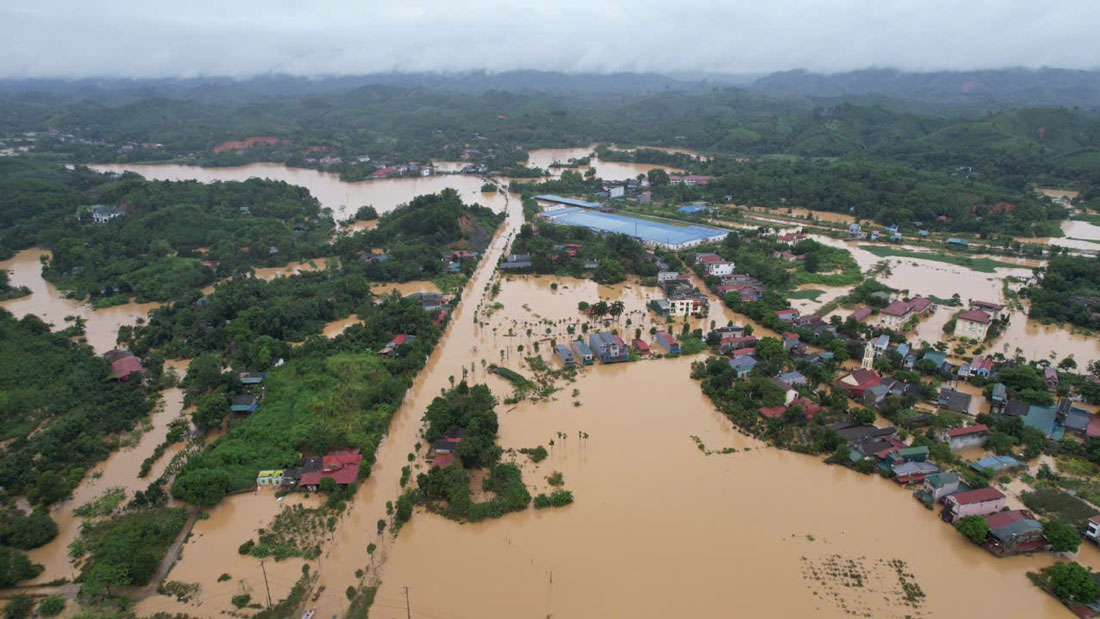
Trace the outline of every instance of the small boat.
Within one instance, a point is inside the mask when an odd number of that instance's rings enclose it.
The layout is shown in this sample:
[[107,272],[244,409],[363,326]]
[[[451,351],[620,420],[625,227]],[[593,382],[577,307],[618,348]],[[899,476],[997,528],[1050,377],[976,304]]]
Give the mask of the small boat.
[[312,597],[312,601],[317,601],[322,592],[326,589],[325,585],[321,585],[318,589],[313,595]]
[[302,615],[301,619],[312,619],[314,616],[316,612],[316,607],[313,607],[307,611]]

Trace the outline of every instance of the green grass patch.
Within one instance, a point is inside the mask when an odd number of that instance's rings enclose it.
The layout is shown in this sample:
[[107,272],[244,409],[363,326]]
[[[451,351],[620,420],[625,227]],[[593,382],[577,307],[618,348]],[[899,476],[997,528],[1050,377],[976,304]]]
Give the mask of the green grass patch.
[[213,447],[189,460],[172,486],[173,496],[195,504],[212,505],[220,501],[225,492],[254,486],[258,471],[296,466],[302,461],[300,453],[321,454],[337,448],[360,448],[365,456],[361,473],[366,473],[381,437],[388,429],[391,418],[407,387],[407,379],[391,375],[381,358],[372,353],[358,354],[345,353],[322,358],[306,358],[294,360],[269,372],[265,398],[259,409],[215,443]]
[[1071,219],[1075,221],[1081,221],[1095,225],[1100,225],[1100,214],[1092,213],[1076,213]]
[[1018,265],[988,258],[974,258],[952,254],[940,253],[929,253],[907,250],[896,247],[876,245],[862,245],[858,247],[879,257],[894,257],[918,259],[946,263],[964,267],[978,272],[989,273],[994,273],[996,268],[1022,268]]
[[795,290],[787,294],[788,299],[802,299],[816,301],[821,295],[825,294],[825,290],[811,289]]
[[89,555],[82,566],[80,580],[85,580],[89,575],[106,570],[114,571],[117,577],[115,584],[129,584],[140,586],[148,584],[168,549],[184,525],[187,518],[187,508],[166,508],[162,507],[132,511],[111,519],[85,523],[81,528],[80,537],[70,545],[70,556],[77,558]]
[[1095,515],[1095,510],[1083,501],[1057,488],[1040,488],[1033,491],[1023,493],[1020,498],[1027,507],[1043,517],[1062,522],[1079,530],[1084,530],[1087,520]]

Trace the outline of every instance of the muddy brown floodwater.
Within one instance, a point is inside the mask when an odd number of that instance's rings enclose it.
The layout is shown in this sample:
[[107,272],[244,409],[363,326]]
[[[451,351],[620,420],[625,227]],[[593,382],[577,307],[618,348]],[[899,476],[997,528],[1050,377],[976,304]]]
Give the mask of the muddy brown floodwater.
[[[646,164],[627,162],[603,161],[593,155],[590,165],[576,168],[582,174],[589,168],[595,168],[597,177],[611,181],[621,181],[635,178],[640,174],[647,174],[649,170],[657,168],[663,169],[672,174],[683,173],[680,169],[652,164]],[[557,176],[569,168],[550,168],[554,162],[566,163],[571,159],[578,159],[588,156],[594,152],[596,145],[594,144],[588,147],[539,149],[529,151],[528,165],[532,167],[539,167],[549,171],[552,175]]]
[[[138,477],[142,462],[152,454],[157,446],[164,441],[169,429],[169,424],[182,413],[183,389],[171,388],[163,391],[161,403],[149,419],[150,424],[135,446],[116,451],[104,461],[89,470],[70,500],[51,506],[50,515],[58,524],[58,536],[51,543],[27,553],[32,561],[43,564],[45,571],[31,584],[48,582],[62,578],[72,579],[76,572],[69,561],[67,547],[77,536],[82,519],[74,513],[75,509],[101,495],[110,488],[125,488],[128,501],[139,490],[143,490],[163,473],[171,459],[185,445],[179,442],[169,446],[144,479]],[[167,367],[174,367],[181,378],[185,374],[188,361],[169,362]]]
[[333,209],[337,221],[353,216],[360,206],[373,205],[380,214],[389,211],[419,195],[434,193],[449,187],[457,190],[464,201],[483,205],[499,212],[505,207],[505,197],[500,193],[481,193],[484,180],[478,176],[449,174],[424,177],[396,178],[343,183],[337,174],[302,168],[290,168],[276,163],[255,163],[242,166],[210,168],[170,164],[108,164],[88,166],[100,172],[134,172],[150,180],[197,180],[201,182],[230,181],[243,181],[253,177],[277,180],[304,187],[325,207]]
[[[564,384],[555,401],[499,406],[501,445],[507,449],[543,445],[558,437],[551,456],[536,467],[523,458],[524,477],[535,493],[547,490],[546,475],[559,470],[577,502],[566,508],[525,512],[474,525],[459,525],[419,511],[396,538],[377,534],[375,524],[401,491],[399,477],[420,436],[422,413],[432,399],[466,371],[470,380],[489,383],[499,398],[509,393],[502,380],[486,374],[479,360],[499,361],[503,349],[507,366],[524,371],[519,359],[544,337],[564,338],[568,326],[582,323],[576,302],[623,299],[628,308],[617,324],[626,338],[638,327],[663,326],[643,305],[657,291],[632,283],[610,287],[564,278],[508,277],[496,299],[487,298],[496,263],[523,220],[514,195],[504,225],[472,278],[446,332],[397,411],[371,471],[314,566],[327,590],[316,604],[319,618],[345,613],[344,589],[360,582],[354,571],[372,565],[365,547],[377,542],[382,584],[372,617],[404,617],[406,586],[414,617],[775,616],[912,616],[1033,617],[1062,616],[1065,609],[1027,582],[1024,572],[1054,562],[1052,555],[998,560],[970,544],[890,481],[824,465],[816,459],[768,448],[734,431],[689,377],[691,359],[666,359],[584,369],[574,384]],[[280,505],[263,491],[229,498],[198,525],[170,579],[202,583],[204,616],[232,609],[227,598],[244,589],[260,600],[262,577],[257,560],[237,555],[236,546],[270,522]],[[301,560],[267,565],[273,598],[283,598],[300,572]],[[196,611],[161,595],[142,600],[137,611]],[[691,321],[693,326],[745,321],[714,300],[710,318]],[[927,596],[917,607],[904,606],[904,583],[916,583]],[[381,182],[367,183],[376,196],[404,195]],[[383,212],[397,202],[341,199],[336,204],[372,203]],[[351,190],[326,188],[325,206]],[[735,453],[706,455],[691,437],[696,436],[708,450],[736,449]],[[859,572],[860,587],[835,575]],[[1099,567],[1096,553],[1081,552],[1083,562]],[[321,173],[295,170],[289,176],[307,172],[306,187]],[[554,364],[544,343],[541,355]],[[226,170],[193,169],[214,175]],[[232,578],[218,584],[222,571]]]
[[0,306],[6,309],[18,318],[28,314],[34,314],[57,330],[68,327],[71,323],[64,320],[68,316],[79,316],[86,321],[86,340],[97,353],[102,354],[115,348],[119,326],[133,325],[138,318],[145,318],[159,303],[129,303],[95,311],[91,305],[64,297],[63,293],[42,278],[40,257],[49,257],[50,251],[32,248],[18,252],[13,258],[0,262],[0,269],[9,271],[11,286],[27,286],[31,291],[30,295],[0,302]]
[[[404,587],[408,586],[414,617],[490,618],[535,617],[804,616],[849,617],[828,593],[837,583],[804,578],[805,565],[826,562],[834,555],[854,562],[873,575],[863,591],[840,587],[848,607],[875,617],[933,616],[1054,617],[1065,610],[1027,581],[1025,571],[1054,562],[1051,556],[998,560],[972,545],[891,482],[823,464],[815,459],[767,448],[739,434],[711,406],[688,376],[690,360],[659,360],[590,369],[576,383],[583,406],[574,408],[567,396],[555,402],[522,405],[501,414],[501,444],[506,448],[545,446],[560,431],[567,436],[537,468],[524,464],[526,482],[545,492],[544,476],[558,470],[577,499],[573,506],[539,512],[531,510],[484,523],[460,525],[420,512],[402,531],[385,566],[372,617],[397,618],[404,613]],[[917,610],[903,606],[894,574],[879,561],[902,560],[928,598]],[[704,456],[690,436],[698,436],[708,450],[736,447],[737,453]],[[588,440],[577,440],[577,431],[588,432]]]

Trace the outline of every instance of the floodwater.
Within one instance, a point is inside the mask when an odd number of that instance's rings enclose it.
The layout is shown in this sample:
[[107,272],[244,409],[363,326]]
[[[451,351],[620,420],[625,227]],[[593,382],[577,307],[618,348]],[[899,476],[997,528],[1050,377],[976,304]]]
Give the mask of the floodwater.
[[332,209],[337,220],[349,219],[362,205],[373,205],[380,214],[394,209],[420,195],[435,193],[449,187],[457,190],[465,202],[480,204],[499,212],[505,207],[505,197],[501,194],[482,193],[480,189],[485,180],[475,175],[442,175],[347,182],[340,181],[338,174],[302,168],[291,168],[277,163],[255,163],[242,166],[211,168],[171,164],[108,164],[88,166],[100,172],[135,172],[150,180],[197,180],[201,182],[230,181],[241,181],[256,177],[285,182],[307,188],[323,207]]
[[87,342],[97,353],[102,354],[115,348],[119,326],[133,325],[138,318],[144,319],[160,303],[129,303],[108,308],[96,310],[89,304],[76,300],[64,298],[63,293],[42,277],[40,257],[51,255],[47,250],[33,248],[18,252],[13,258],[0,262],[0,269],[8,270],[11,286],[26,286],[31,290],[31,294],[22,298],[0,301],[0,305],[18,318],[33,313],[57,330],[68,327],[71,323],[65,320],[65,316],[78,316],[86,321],[85,329]]
[[[233,609],[230,598],[241,593],[250,593],[252,602],[264,604],[266,600],[265,573],[273,603],[285,598],[302,574],[303,559],[265,560],[262,566],[260,560],[238,553],[238,547],[249,539],[256,541],[258,529],[267,526],[281,509],[298,503],[312,508],[320,503],[316,494],[307,499],[304,493],[291,494],[279,500],[272,489],[260,488],[253,492],[228,497],[209,511],[210,518],[198,520],[188,541],[184,544],[181,557],[169,573],[167,580],[200,584],[202,588],[191,604],[179,602],[171,596],[151,595],[141,601],[136,609],[139,616],[147,616],[158,612],[183,613],[193,616],[215,616],[219,609]],[[228,574],[230,578],[218,581],[222,574]],[[344,593],[332,591],[332,595]]]
[[[659,168],[673,174],[683,173],[680,169],[652,164],[646,164],[627,162],[602,161],[597,157],[593,156],[589,166],[584,166],[573,169],[583,174],[589,167],[596,169],[596,176],[606,181],[623,181],[636,178],[639,174],[644,175],[653,169]],[[557,162],[566,163],[571,159],[578,159],[588,156],[594,152],[596,145],[594,144],[588,147],[539,149],[529,151],[528,166],[542,168],[549,171],[553,176],[560,176],[561,172],[571,168],[550,168],[551,164]]]
[[[882,617],[925,616],[1029,617],[1058,616],[1060,605],[1026,581],[1025,571],[1054,562],[1052,555],[998,560],[972,545],[891,482],[823,464],[816,459],[763,447],[733,430],[688,377],[690,360],[681,358],[595,368],[571,385],[580,391],[580,408],[564,396],[555,402],[522,405],[501,415],[501,443],[504,448],[533,447],[557,439],[552,456],[535,467],[522,458],[528,483],[545,492],[544,476],[559,470],[577,502],[565,508],[523,512],[480,524],[460,525],[420,512],[402,531],[386,563],[372,617],[401,617],[407,586],[414,616],[501,618],[532,616],[599,617],[730,616],[802,616],[845,617],[840,600],[859,615]],[[806,568],[821,565],[833,554],[867,572],[865,588],[853,590],[835,581],[806,579]],[[901,559],[927,597],[919,610],[901,605],[896,574],[878,562]],[[734,447],[737,453],[704,455],[690,437],[697,436],[710,451]],[[577,439],[577,431],[588,432],[588,440]],[[996,593],[972,597],[971,591]]]
[[[1027,581],[1024,572],[1054,562],[1052,555],[998,560],[974,547],[889,481],[822,464],[816,459],[767,448],[733,430],[689,377],[690,359],[666,359],[586,368],[550,402],[499,405],[501,445],[507,449],[556,443],[551,457],[536,467],[522,458],[526,480],[536,493],[549,489],[543,477],[560,470],[578,502],[566,508],[526,512],[475,525],[459,525],[419,511],[394,541],[389,531],[378,536],[375,525],[402,490],[398,480],[419,438],[422,411],[454,378],[489,383],[500,399],[507,395],[503,381],[487,374],[480,361],[497,362],[524,372],[519,358],[530,355],[536,342],[566,337],[568,326],[587,322],[577,310],[578,301],[623,300],[627,311],[608,325],[630,340],[634,330],[667,325],[644,307],[658,292],[633,282],[605,287],[586,280],[522,276],[505,277],[498,296],[489,298],[496,263],[523,221],[514,195],[505,227],[493,240],[439,344],[406,395],[377,454],[377,461],[313,567],[328,590],[316,604],[319,617],[343,614],[346,587],[360,583],[354,570],[371,568],[367,544],[379,544],[373,559],[383,583],[371,616],[403,617],[406,586],[414,617],[615,616],[725,616],[733,609],[743,616],[848,616],[845,608],[866,616],[1058,616],[1066,611]],[[268,491],[228,498],[200,522],[169,579],[202,584],[203,615],[231,609],[230,596],[249,589],[255,602],[264,600],[263,575],[258,560],[236,554],[239,545],[269,523],[281,506]],[[265,562],[273,601],[284,597],[300,574],[303,561]],[[900,559],[928,597],[918,609],[902,606],[897,573],[882,562]],[[856,589],[834,579],[813,579],[839,559],[864,574],[864,586]],[[138,603],[138,613],[195,611],[165,596],[152,596]],[[713,300],[709,318],[689,321],[692,326],[749,322]],[[400,191],[385,186],[401,181],[369,181],[376,196],[398,196]],[[936,289],[943,275],[925,266],[921,285]],[[736,448],[735,454],[705,455],[691,438],[697,435],[709,450]],[[310,182],[336,183],[312,170],[288,170],[288,176],[306,173]],[[397,202],[357,201],[385,210]],[[191,169],[215,175],[227,169]],[[539,349],[549,361],[549,345]]]
[[278,277],[287,277],[301,273],[317,271],[325,268],[328,260],[337,260],[328,258],[315,258],[315,259],[299,262],[290,262],[285,265],[276,267],[260,267],[254,268],[254,273],[257,278],[269,281]]
[[[72,499],[52,506],[49,514],[58,524],[58,536],[51,543],[27,553],[31,560],[44,566],[44,572],[30,583],[42,583],[64,578],[72,580],[76,571],[69,562],[67,547],[77,536],[82,519],[74,514],[74,510],[100,496],[109,489],[119,487],[126,489],[127,501],[131,499],[136,491],[143,490],[161,475],[174,455],[183,447],[184,443],[175,443],[159,458],[146,477],[138,478],[142,462],[152,454],[157,446],[164,441],[169,429],[169,424],[182,413],[183,391],[179,387],[162,391],[162,403],[149,418],[152,427],[141,436],[139,443],[130,448],[122,448],[88,471],[83,481],[74,491]],[[187,361],[169,362],[176,369],[181,378],[185,373]]]

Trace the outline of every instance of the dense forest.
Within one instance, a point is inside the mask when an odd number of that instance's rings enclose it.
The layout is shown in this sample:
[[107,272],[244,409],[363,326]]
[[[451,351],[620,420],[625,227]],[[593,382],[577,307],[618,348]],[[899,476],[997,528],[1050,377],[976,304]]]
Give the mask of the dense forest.
[[[36,97],[16,92],[0,99],[7,132],[38,131],[33,152],[67,161],[119,162],[181,160],[207,165],[231,165],[262,160],[327,169],[350,179],[364,178],[380,166],[415,161],[467,159],[501,172],[525,162],[529,148],[576,146],[596,142],[688,148],[716,157],[689,165],[690,171],[722,177],[722,189],[744,200],[784,200],[787,204],[879,216],[880,211],[901,210],[900,221],[943,215],[953,218],[952,229],[972,230],[975,226],[968,210],[1005,201],[1018,206],[1003,219],[1017,230],[1063,216],[1029,196],[1033,184],[1070,184],[1086,190],[1100,186],[1100,121],[1078,110],[1050,107],[991,108],[966,115],[944,108],[911,111],[861,98],[776,98],[741,88],[662,83],[661,90],[629,90],[616,96],[594,97],[568,91],[535,93],[525,89],[505,90],[417,85],[416,80],[345,81],[322,92],[276,96],[243,95],[247,103],[220,96],[216,102],[177,89],[160,98],[132,98],[112,104],[82,100],[76,93]],[[221,142],[266,135],[275,140],[247,148],[213,150]],[[821,187],[824,179],[842,179],[836,192]],[[221,82],[216,88],[227,93],[232,87]]]
[[[323,255],[334,223],[305,188],[253,178],[247,181],[205,184],[197,182],[147,181],[136,175],[110,176],[79,168],[71,170],[52,164],[14,159],[0,160],[0,191],[4,234],[0,236],[0,255],[10,256],[14,251],[36,245],[51,251],[52,256],[44,272],[45,278],[80,298],[90,297],[99,305],[124,301],[133,296],[140,301],[165,301],[210,283],[219,278],[260,266],[272,266]],[[95,204],[118,210],[122,214],[101,224],[93,220]]]
[[1046,267],[1040,285],[1027,289],[1031,299],[1030,316],[1036,319],[1060,322],[1064,321],[1079,326],[1100,331],[1100,258],[1068,257],[1053,258]]
[[[151,411],[153,403],[140,381],[124,382],[108,381],[109,364],[84,345],[69,339],[80,331],[75,326],[55,333],[33,314],[19,320],[0,308],[0,430],[4,444],[0,461],[0,586],[9,586],[20,580],[36,576],[42,569],[31,564],[21,551],[40,547],[57,536],[57,527],[43,507],[67,499],[89,469],[119,447],[119,435],[134,428],[136,422]],[[20,496],[36,508],[29,515],[14,506]],[[148,367],[157,362],[147,358]]]

